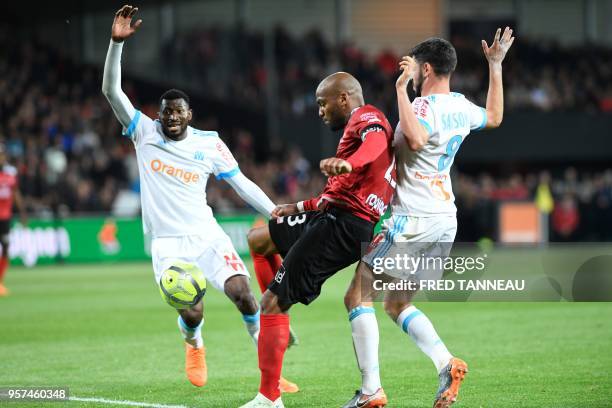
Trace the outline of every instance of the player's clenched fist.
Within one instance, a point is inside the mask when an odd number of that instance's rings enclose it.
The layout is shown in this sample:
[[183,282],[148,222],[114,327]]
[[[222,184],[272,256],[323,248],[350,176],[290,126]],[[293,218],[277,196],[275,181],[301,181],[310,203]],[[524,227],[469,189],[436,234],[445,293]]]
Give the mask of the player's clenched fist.
[[416,70],[418,69],[418,65],[415,59],[409,56],[404,56],[399,63],[399,67],[402,72],[398,78],[396,82],[396,87],[405,90],[409,81],[416,75]]
[[330,158],[321,160],[320,165],[320,169],[324,175],[328,176],[334,176],[349,173],[352,171],[352,165],[347,161],[339,158]]
[[271,213],[272,219],[276,218],[281,217],[292,215],[297,213],[300,212],[297,206],[297,204],[280,204],[282,205],[277,205]]
[[130,5],[125,5],[116,12],[111,31],[111,39],[116,42],[121,42],[130,36],[139,28],[142,23],[142,19],[138,19],[132,26],[131,22],[133,17],[138,10],[138,8]]

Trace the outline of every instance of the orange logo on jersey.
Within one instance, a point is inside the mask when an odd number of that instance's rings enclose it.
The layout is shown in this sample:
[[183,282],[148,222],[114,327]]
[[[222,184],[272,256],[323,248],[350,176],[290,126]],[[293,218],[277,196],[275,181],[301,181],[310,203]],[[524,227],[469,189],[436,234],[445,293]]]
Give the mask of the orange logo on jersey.
[[436,179],[432,181],[431,180],[430,187],[434,196],[438,199],[443,201],[447,201],[451,198],[449,193],[444,189],[444,185],[443,181],[439,179]]
[[419,173],[421,172],[416,171],[414,175],[415,179],[424,181],[429,182],[429,186],[432,193],[434,197],[438,199],[443,201],[447,201],[451,199],[450,193],[446,191],[444,187],[444,182],[450,177],[446,174],[440,174],[438,173],[430,175]]
[[167,164],[158,159],[150,161],[151,169],[155,172],[163,173],[178,179],[186,183],[195,183],[199,182],[200,178],[199,174],[194,172],[188,171],[184,169],[175,167]]

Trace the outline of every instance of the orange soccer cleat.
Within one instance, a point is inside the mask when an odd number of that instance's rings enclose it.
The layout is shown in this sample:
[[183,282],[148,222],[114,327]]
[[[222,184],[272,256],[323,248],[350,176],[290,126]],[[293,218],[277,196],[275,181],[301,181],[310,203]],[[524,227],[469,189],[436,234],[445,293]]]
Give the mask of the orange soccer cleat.
[[298,385],[287,380],[283,377],[281,377],[279,381],[279,386],[281,393],[296,393],[300,390],[299,389]]
[[439,374],[440,384],[433,407],[436,408],[447,408],[456,401],[461,383],[463,381],[468,370],[467,364],[462,360],[458,358],[452,358],[448,364]]
[[9,290],[5,287],[3,283],[0,282],[0,297],[7,296],[10,294]]
[[201,387],[207,383],[207,369],[205,357],[205,347],[195,348],[188,344],[185,344],[185,370],[189,380],[194,386]]

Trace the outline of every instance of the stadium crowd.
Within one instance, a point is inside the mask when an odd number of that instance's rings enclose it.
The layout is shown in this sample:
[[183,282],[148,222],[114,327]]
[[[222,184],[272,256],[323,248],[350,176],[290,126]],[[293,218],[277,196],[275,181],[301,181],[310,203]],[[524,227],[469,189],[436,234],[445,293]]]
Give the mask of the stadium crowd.
[[[512,49],[504,71],[507,110],[612,111],[612,50],[590,44],[567,48],[552,42],[539,41],[535,42],[522,38]],[[352,73],[361,81],[369,101],[389,113],[396,111],[394,84],[398,74],[397,63],[401,56],[387,50],[371,56],[353,44],[344,44],[338,48],[331,45],[319,31],[311,31],[301,37],[292,36],[283,26],[277,26],[273,32],[274,54],[277,70],[274,81],[281,94],[280,107],[298,115],[305,114],[314,103],[313,90],[321,78],[341,68]],[[265,96],[267,83],[272,79],[266,67],[265,36],[260,32],[233,29],[207,28],[180,35],[167,44],[167,57],[184,61],[181,67],[185,74],[218,97],[254,105]],[[456,35],[451,39],[457,50],[459,62],[451,84],[453,88],[459,89],[475,102],[484,105],[486,98],[488,72],[478,38]]]
[[[101,74],[98,68],[77,64],[57,50],[35,41],[13,41],[5,30],[0,29],[0,139],[5,145],[11,161],[19,170],[19,184],[30,213],[40,216],[112,211],[117,214],[138,214],[138,170],[131,143],[120,135],[121,129],[100,91]],[[568,167],[563,174],[533,173],[515,174],[507,178],[457,173],[454,184],[459,210],[461,238],[468,240],[495,235],[496,203],[502,200],[535,200],[545,185],[555,203],[551,216],[551,237],[556,240],[612,240],[612,171],[580,172]],[[581,50],[558,51],[520,42],[515,52],[533,59],[555,60],[559,65],[555,70],[546,68],[533,72],[519,62],[525,58],[511,58],[507,74],[508,104],[511,109],[563,109],[612,110],[612,90],[610,53]],[[279,71],[280,107],[286,106],[293,114],[311,113],[312,91],[324,73],[342,67],[361,78],[371,102],[390,110],[395,109],[394,84],[397,56],[387,52],[371,59],[354,46],[344,46],[338,58],[319,33],[313,32],[300,39],[293,38],[279,27],[275,36]],[[176,48],[185,68],[206,81],[212,95],[222,99],[230,95],[235,99],[255,104],[263,95],[268,75],[263,64],[263,38],[256,33],[233,32],[239,51],[229,55],[239,55],[248,64],[237,64],[238,71],[229,74],[229,89],[222,86],[223,81],[213,81],[220,67],[207,63],[218,59],[219,31],[206,29],[178,38]],[[243,172],[263,188],[275,202],[292,202],[318,194],[325,181],[317,168],[312,166],[295,147],[285,146],[262,162],[255,160],[253,134],[237,126],[221,132],[240,163]],[[483,98],[485,67],[480,54],[468,55],[472,46],[456,39],[462,64],[483,67],[466,74],[459,68],[454,84],[479,100]],[[245,205],[226,184],[211,180],[207,192],[208,203],[220,214],[244,210]],[[126,80],[123,88],[132,100],[139,101],[139,88]],[[195,126],[207,129],[217,129],[216,117],[203,117]],[[156,101],[147,101],[150,114],[154,116]],[[569,75],[569,69],[577,69],[585,75]],[[195,46],[196,53],[185,53],[188,45]],[[549,86],[559,80],[563,87]],[[473,65],[469,58],[479,58]],[[555,58],[545,56],[554,52]]]

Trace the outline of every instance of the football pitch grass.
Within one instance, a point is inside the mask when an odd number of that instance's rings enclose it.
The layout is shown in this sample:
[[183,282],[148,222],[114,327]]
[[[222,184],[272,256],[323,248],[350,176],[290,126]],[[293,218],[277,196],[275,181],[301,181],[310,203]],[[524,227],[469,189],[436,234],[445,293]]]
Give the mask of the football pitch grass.
[[[0,386],[67,386],[72,397],[105,399],[193,407],[237,407],[255,396],[259,381],[256,352],[238,312],[225,296],[210,287],[205,297],[205,320],[204,333],[209,371],[208,384],[203,388],[192,387],[183,372],[184,351],[176,323],[176,313],[161,300],[147,262],[97,265],[45,266],[32,269],[10,268],[6,281],[12,296],[0,299]],[[465,359],[471,367],[455,407],[612,407],[612,303],[475,303],[422,303],[418,305],[431,319],[452,353]],[[308,308],[298,304],[292,311],[291,325],[299,333],[301,344],[285,353],[284,376],[300,385],[301,392],[282,398],[288,407],[340,407],[361,383],[356,366],[347,315],[343,305],[343,293],[354,269],[349,267],[327,282],[320,298]],[[431,407],[438,379],[433,364],[384,314],[381,305],[376,305],[381,337],[380,355],[383,384],[389,399],[389,407]],[[84,401],[15,403],[0,401],[0,405],[19,407],[105,407],[111,404]]]

